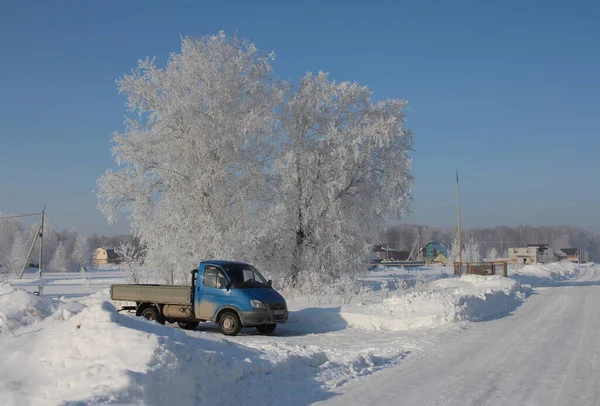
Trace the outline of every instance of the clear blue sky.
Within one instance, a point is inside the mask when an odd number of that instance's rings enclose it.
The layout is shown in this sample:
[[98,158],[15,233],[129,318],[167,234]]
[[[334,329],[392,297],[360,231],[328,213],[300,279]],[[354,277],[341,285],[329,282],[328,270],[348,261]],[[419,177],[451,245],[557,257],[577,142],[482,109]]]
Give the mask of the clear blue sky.
[[5,1],[0,3],[0,211],[15,213],[38,211],[46,202],[50,222],[57,228],[75,227],[81,231],[112,234],[128,231],[126,222],[110,227],[96,209],[95,180],[114,164],[110,155],[110,133],[122,128],[125,98],[117,94],[115,79],[135,68],[137,59],[154,55],[162,64],[171,52],[180,51],[180,35],[198,36],[223,30],[250,38],[259,48],[276,51],[274,67],[280,78],[296,80],[307,71],[327,70],[336,81],[350,80],[369,86],[377,98],[403,98],[409,101],[408,125],[415,131],[414,174],[417,178],[411,217],[403,221],[442,226],[455,225],[454,170],[460,169],[463,227],[527,224],[576,224],[600,232],[600,192],[595,181],[599,172],[600,57],[600,1],[470,1],[308,2],[94,1]]

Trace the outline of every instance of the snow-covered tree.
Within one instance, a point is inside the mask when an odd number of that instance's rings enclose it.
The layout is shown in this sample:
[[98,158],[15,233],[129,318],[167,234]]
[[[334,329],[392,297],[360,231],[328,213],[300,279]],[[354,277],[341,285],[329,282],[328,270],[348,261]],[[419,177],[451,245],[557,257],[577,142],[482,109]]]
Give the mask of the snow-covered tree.
[[[478,240],[472,236],[464,237],[461,239],[462,250],[461,254],[462,258],[462,262],[481,262],[482,260],[481,249]],[[448,251],[448,259],[450,263],[459,262],[458,234],[453,241]]]
[[488,252],[487,257],[486,255],[486,260],[491,261],[493,261],[499,258],[498,252],[497,252],[496,248],[492,247]]
[[77,270],[82,270],[80,269],[88,266],[91,261],[92,249],[90,242],[89,237],[82,235],[78,235],[75,243],[75,247],[72,256],[72,263]]
[[353,83],[334,83],[324,73],[305,76],[296,88],[274,79],[269,63],[273,55],[262,55],[251,42],[220,35],[182,40],[182,53],[172,54],[165,68],[157,68],[153,60],[141,61],[137,70],[119,81],[121,92],[127,95],[130,108],[138,116],[126,120],[126,132],[114,135],[113,155],[122,169],[108,172],[98,180],[99,207],[112,222],[118,210],[129,212],[132,229],[148,252],[144,262],[147,268],[167,272],[159,278],[169,283],[186,278],[199,259],[214,257],[253,261],[285,274],[290,285],[297,286],[299,279],[315,281],[314,274],[336,279],[342,273],[352,273],[364,265],[368,247],[388,216],[401,214],[407,206],[412,186],[409,153],[412,143],[412,133],[404,127],[405,102],[397,100],[372,101],[369,89]]
[[142,282],[143,272],[141,268],[144,261],[145,251],[137,247],[130,243],[122,243],[114,249],[116,254],[117,253],[121,259],[120,267],[127,271],[130,282],[137,284]]
[[[16,236],[22,232],[22,223],[17,219],[9,218],[11,219],[4,219],[0,220],[0,274],[7,275],[9,274],[12,266],[11,263],[11,250]],[[0,212],[0,217],[9,217],[7,214]]]
[[281,145],[283,150],[276,166],[277,173],[280,177],[276,197],[276,214],[273,218],[271,235],[279,237],[273,247],[278,253],[272,256],[280,258],[280,268],[288,271],[287,280],[292,286],[305,282],[322,283],[321,277],[337,279],[341,274],[361,269],[367,255],[367,248],[383,225],[386,215],[402,213],[407,206],[412,186],[409,152],[412,145],[412,133],[404,127],[405,102],[397,100],[373,102],[368,88],[349,82],[336,83],[329,80],[325,73],[314,76],[308,73],[291,93],[282,110],[281,123],[283,130]]
[[24,264],[28,253],[28,246],[26,236],[24,231],[18,231],[15,235],[13,243],[9,253],[8,262],[8,267],[9,272],[13,275],[19,275],[22,270]]
[[121,167],[118,171],[109,171],[98,180],[99,209],[113,222],[119,209],[129,212],[132,229],[149,252],[145,261],[150,268],[168,270],[163,280],[170,283],[189,276],[189,270],[202,258],[227,258],[248,259],[262,231],[260,225],[265,217],[266,181],[275,145],[271,136],[276,128],[275,112],[282,95],[282,85],[271,77],[271,54],[263,54],[250,42],[220,34],[197,39],[183,38],[181,54],[172,54],[165,68],[158,68],[153,59],[140,61],[137,70],[119,80],[120,91],[127,96],[130,109],[136,115],[127,119],[125,132],[114,134],[113,156]]
[[52,260],[50,261],[49,268],[54,271],[62,271],[60,272],[68,271],[70,263],[69,258],[63,243],[60,242],[52,257]]

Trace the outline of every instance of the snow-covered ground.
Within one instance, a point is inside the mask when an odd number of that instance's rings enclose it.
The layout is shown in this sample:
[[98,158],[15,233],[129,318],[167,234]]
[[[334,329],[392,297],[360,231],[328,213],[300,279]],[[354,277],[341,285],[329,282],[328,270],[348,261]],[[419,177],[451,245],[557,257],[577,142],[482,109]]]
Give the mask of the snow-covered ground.
[[447,406],[482,405],[598,405],[600,397],[600,347],[597,342],[600,328],[600,265],[583,265],[553,264],[542,266],[530,266],[518,271],[519,278],[526,276],[532,281],[552,285],[536,288],[535,294],[509,316],[483,323],[469,323],[461,334],[448,333],[432,334],[426,350],[409,357],[398,365],[374,376],[368,377],[335,391],[337,395],[325,403],[333,405],[443,405]]
[[[118,313],[109,299],[107,286],[126,277],[118,269],[90,271],[86,274],[44,273],[42,296],[27,293],[38,290],[39,282],[32,276],[0,286],[0,373],[0,405],[170,404],[185,405],[210,404],[304,404],[327,400],[351,388],[368,374],[377,379],[380,370],[398,368],[410,359],[427,351],[443,337],[450,337],[470,328],[473,322],[510,315],[529,295],[532,289],[511,278],[475,276],[451,277],[446,267],[416,269],[387,269],[371,272],[363,282],[371,288],[347,304],[318,304],[306,298],[295,298],[288,303],[291,313],[288,324],[278,326],[275,336],[261,336],[253,329],[246,329],[237,337],[223,337],[214,324],[204,323],[195,331],[184,331],[172,326],[163,326],[126,314]],[[528,281],[561,280],[597,268],[562,264],[551,269],[539,266],[520,269],[518,278],[529,277]]]

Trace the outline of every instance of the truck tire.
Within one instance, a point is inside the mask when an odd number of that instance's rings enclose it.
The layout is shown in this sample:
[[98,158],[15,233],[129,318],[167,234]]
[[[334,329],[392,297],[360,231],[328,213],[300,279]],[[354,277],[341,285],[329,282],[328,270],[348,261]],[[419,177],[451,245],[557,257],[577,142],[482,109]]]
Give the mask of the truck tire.
[[199,323],[200,322],[189,322],[179,321],[177,322],[178,326],[182,329],[189,330],[194,330],[198,327]]
[[241,329],[241,323],[237,314],[231,311],[226,311],[221,314],[219,321],[219,327],[222,334],[230,336],[234,336],[238,334]]
[[262,334],[269,335],[267,334],[272,334],[275,330],[277,325],[275,324],[263,324],[265,325],[260,325],[256,327],[257,331]]
[[165,320],[159,312],[155,307],[146,307],[141,311],[140,316],[150,321],[156,321],[161,324],[163,325],[165,324]]

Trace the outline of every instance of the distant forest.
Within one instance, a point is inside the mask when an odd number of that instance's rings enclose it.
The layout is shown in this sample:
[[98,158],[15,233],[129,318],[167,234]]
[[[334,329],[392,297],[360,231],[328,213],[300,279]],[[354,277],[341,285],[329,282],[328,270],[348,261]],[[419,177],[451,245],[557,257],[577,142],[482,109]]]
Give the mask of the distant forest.
[[[469,237],[474,237],[478,242],[483,257],[494,248],[501,257],[506,257],[508,248],[526,246],[527,244],[546,243],[555,249],[568,248],[584,248],[590,256],[590,260],[595,261],[600,258],[600,235],[575,226],[539,226],[519,225],[515,227],[499,226],[492,228],[474,228],[461,230],[464,242]],[[390,228],[380,236],[380,243],[392,249],[410,251],[418,240],[420,247],[431,241],[437,241],[449,248],[456,236],[457,232],[456,228],[443,228],[418,225],[398,225]]]

